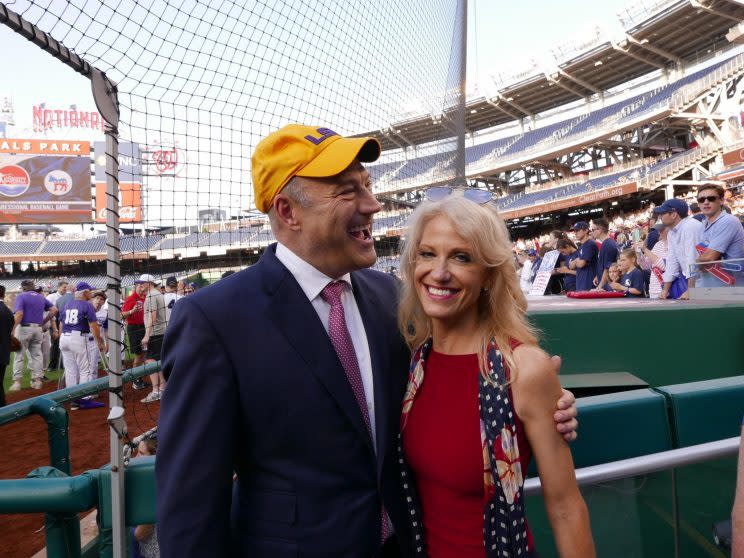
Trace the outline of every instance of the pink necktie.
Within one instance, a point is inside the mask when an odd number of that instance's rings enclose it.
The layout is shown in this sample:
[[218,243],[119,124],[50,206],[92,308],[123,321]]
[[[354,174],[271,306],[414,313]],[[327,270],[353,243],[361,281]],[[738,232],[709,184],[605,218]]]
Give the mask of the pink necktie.
[[[370,419],[360,369],[350,334],[347,327],[341,296],[345,288],[345,283],[341,281],[334,281],[327,284],[320,294],[321,298],[330,305],[330,312],[328,326],[328,331],[330,338],[345,372],[363,416],[365,424],[371,437],[372,434]],[[382,509],[381,526],[382,541],[384,542],[391,534],[386,512],[383,505]]]

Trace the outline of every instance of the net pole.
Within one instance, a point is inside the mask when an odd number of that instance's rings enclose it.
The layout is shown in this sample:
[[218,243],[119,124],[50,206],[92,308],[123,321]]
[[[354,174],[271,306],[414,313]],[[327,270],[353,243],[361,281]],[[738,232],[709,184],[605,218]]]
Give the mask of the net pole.
[[455,182],[457,186],[466,187],[465,168],[465,137],[466,127],[465,123],[466,111],[466,87],[467,65],[467,0],[459,0],[457,5],[458,15],[456,25],[460,26],[455,36],[460,39],[459,52],[459,89],[457,101],[457,106],[454,117],[456,136],[456,148],[454,165],[455,169]]
[[127,433],[124,418],[121,349],[122,344],[121,297],[121,269],[119,199],[119,147],[118,134],[119,110],[116,86],[100,71],[94,70],[92,76],[93,95],[97,106],[105,121],[106,157],[105,171],[106,175],[107,282],[109,353],[108,357],[109,403],[111,481],[112,547],[113,558],[126,558],[127,541],[125,529],[125,500],[124,495],[125,465],[123,451],[123,440]]

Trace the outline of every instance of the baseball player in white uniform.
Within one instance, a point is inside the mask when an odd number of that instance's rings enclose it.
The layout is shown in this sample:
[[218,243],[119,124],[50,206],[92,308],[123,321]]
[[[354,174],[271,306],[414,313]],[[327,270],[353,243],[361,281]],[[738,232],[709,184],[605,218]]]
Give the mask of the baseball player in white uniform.
[[[89,382],[95,379],[88,348],[88,338],[92,333],[99,350],[104,347],[96,317],[96,310],[90,302],[92,286],[85,282],[80,282],[76,287],[74,299],[65,305],[60,320],[62,328],[62,334],[60,340],[60,349],[63,355],[65,372],[65,380],[67,387]],[[90,395],[81,400],[72,402],[71,409],[85,408],[85,409],[101,407],[103,403],[92,401]]]

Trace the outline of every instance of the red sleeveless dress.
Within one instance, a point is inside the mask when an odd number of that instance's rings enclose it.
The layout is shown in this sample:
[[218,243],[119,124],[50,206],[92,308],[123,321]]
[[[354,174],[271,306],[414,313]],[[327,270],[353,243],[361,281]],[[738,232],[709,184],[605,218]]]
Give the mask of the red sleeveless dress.
[[[426,377],[419,390],[407,421],[403,437],[403,448],[407,462],[415,476],[428,552],[430,558],[484,558],[484,505],[488,499],[483,484],[483,460],[478,402],[479,363],[477,355],[447,355],[431,350],[426,366]],[[522,423],[515,411],[515,423],[518,435],[519,457],[522,471],[526,471],[531,458],[531,452]],[[527,528],[529,549],[535,549],[531,532]],[[505,368],[507,378],[510,372]]]

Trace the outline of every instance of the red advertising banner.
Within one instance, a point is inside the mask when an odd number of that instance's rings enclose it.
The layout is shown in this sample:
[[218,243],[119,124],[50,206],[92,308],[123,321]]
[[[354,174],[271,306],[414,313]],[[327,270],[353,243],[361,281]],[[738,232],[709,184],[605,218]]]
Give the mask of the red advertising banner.
[[[141,184],[137,183],[129,183],[123,182],[119,184],[119,214],[121,223],[133,223],[142,221],[142,205]],[[106,205],[107,201],[106,194],[106,184],[101,182],[96,182],[96,222],[101,223],[106,223]]]
[[591,204],[610,199],[637,192],[638,188],[636,182],[629,182],[613,187],[595,191],[546,203],[514,210],[501,212],[502,219],[512,219],[532,215],[547,213],[573,207]]
[[47,224],[52,223],[92,223],[91,198],[91,173],[90,148],[88,142],[46,140],[0,139],[0,223],[14,224],[19,223]]
[[724,166],[728,166],[743,162],[744,162],[744,149],[735,149],[735,150],[724,152],[722,155],[722,159]]

